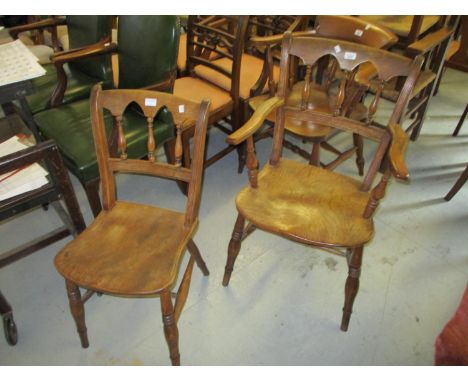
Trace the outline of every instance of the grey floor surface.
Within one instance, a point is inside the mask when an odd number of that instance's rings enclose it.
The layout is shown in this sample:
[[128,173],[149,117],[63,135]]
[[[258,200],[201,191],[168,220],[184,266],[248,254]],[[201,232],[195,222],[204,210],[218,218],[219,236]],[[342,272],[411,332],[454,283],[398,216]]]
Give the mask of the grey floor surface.
[[[195,267],[188,300],[179,322],[181,359],[184,365],[432,365],[435,339],[458,305],[468,280],[468,184],[448,203],[442,199],[465,167],[468,160],[468,121],[456,139],[451,134],[468,100],[468,74],[447,70],[439,93],[433,100],[420,139],[409,146],[407,161],[411,174],[411,184],[401,184],[393,180],[375,218],[376,236],[365,249],[360,290],[355,302],[349,330],[346,334],[339,330],[347,269],[345,259],[326,252],[312,249],[257,230],[243,243],[229,287],[221,287],[228,243],[236,217],[234,201],[236,193],[247,184],[246,174],[237,175],[236,154],[231,154],[206,170],[200,212],[200,226],[195,238],[212,274],[205,278]],[[131,299],[108,296],[94,297],[85,305],[90,347],[82,349],[70,314],[63,280],[53,267],[53,256],[71,239],[67,238],[0,270],[0,288],[12,305],[19,332],[19,343],[11,348],[0,334],[0,365],[170,365],[163,329],[158,298]],[[120,196],[124,199],[156,204],[183,210],[184,199],[173,182],[146,177],[119,176]],[[59,220],[54,211],[39,209],[0,224],[0,251],[4,252],[29,238],[58,226]],[[72,178],[86,222],[90,222],[92,217],[84,192],[77,180]],[[261,164],[266,163],[272,140],[266,139],[256,146]],[[211,150],[221,147],[224,136],[212,129],[210,144]],[[356,173],[353,159],[338,170],[352,175]],[[343,133],[334,139],[338,146],[348,144],[348,139]],[[291,152],[285,151],[287,157],[296,157]],[[373,145],[366,144],[366,154]]]

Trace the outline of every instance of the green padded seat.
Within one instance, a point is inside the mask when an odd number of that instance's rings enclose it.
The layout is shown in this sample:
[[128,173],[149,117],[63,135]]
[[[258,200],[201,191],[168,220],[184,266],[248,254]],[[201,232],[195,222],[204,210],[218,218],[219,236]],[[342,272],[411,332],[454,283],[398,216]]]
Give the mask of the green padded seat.
[[[83,100],[62,106],[58,109],[46,110],[35,115],[35,120],[39,127],[41,132],[45,139],[54,139],[68,168],[81,180],[87,181],[99,178],[99,173],[96,158],[91,126],[90,109],[89,100]],[[127,152],[129,158],[138,158],[147,151],[147,120],[139,114],[137,110],[130,106],[124,114],[123,125],[127,142]],[[154,137],[158,147],[168,140],[174,137],[174,126],[171,114],[163,108],[155,119],[154,124]],[[105,117],[108,137],[111,133],[113,124],[111,114],[106,112]]]
[[[88,98],[91,90],[94,84],[102,82],[103,89],[112,87],[112,75],[111,60],[110,56],[105,56],[101,57],[93,58],[68,63],[64,65],[64,69],[67,75],[67,88],[64,95],[63,104],[83,99]],[[67,25],[70,43],[70,49],[81,47],[96,43],[111,34],[112,20],[112,16],[106,16],[102,15],[96,16],[89,15],[83,16],[74,15],[72,16],[67,16]],[[32,80],[34,91],[32,95],[26,97],[30,110],[34,114],[49,108],[49,103],[51,95],[57,84],[57,76],[54,64],[45,64],[43,66],[46,71],[45,75]]]

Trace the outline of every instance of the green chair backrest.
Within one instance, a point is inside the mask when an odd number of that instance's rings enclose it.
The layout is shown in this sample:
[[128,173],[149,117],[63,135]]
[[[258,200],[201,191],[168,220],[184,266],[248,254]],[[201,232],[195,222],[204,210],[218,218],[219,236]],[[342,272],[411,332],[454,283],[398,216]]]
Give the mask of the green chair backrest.
[[165,80],[175,73],[176,68],[179,36],[179,28],[176,16],[143,16],[119,16],[118,25],[119,75],[119,88],[126,89],[144,88]]
[[[67,18],[67,23],[69,39],[69,45],[70,49],[77,48],[95,43],[106,37],[110,37],[112,28],[112,16],[104,15],[69,15]],[[69,64],[71,69],[82,72],[87,75],[107,83],[112,80],[111,57],[107,55],[105,56],[77,61]]]

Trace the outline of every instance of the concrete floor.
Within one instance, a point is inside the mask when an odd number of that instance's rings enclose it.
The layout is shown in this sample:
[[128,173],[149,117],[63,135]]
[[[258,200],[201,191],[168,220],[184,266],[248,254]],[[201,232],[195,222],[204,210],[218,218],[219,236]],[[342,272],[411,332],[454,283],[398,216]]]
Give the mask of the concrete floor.
[[[347,269],[344,258],[306,247],[257,230],[243,244],[229,287],[221,286],[228,244],[236,216],[234,201],[236,193],[247,184],[246,174],[237,175],[235,154],[231,154],[206,170],[199,218],[201,223],[195,240],[211,272],[210,277],[203,277],[198,268],[194,269],[190,293],[179,323],[181,360],[184,365],[432,365],[435,339],[456,308],[467,284],[468,274],[467,224],[468,220],[468,184],[448,203],[442,199],[466,165],[468,158],[468,125],[456,139],[451,134],[468,99],[468,74],[447,70],[439,93],[433,100],[420,139],[409,146],[407,161],[412,177],[409,185],[392,182],[375,218],[376,236],[365,249],[360,290],[355,302],[349,330],[346,334],[339,330]],[[71,239],[67,238],[9,266],[0,270],[0,288],[12,305],[19,332],[19,343],[11,348],[0,334],[0,365],[170,365],[167,346],[164,338],[158,298],[130,299],[109,296],[93,297],[85,306],[90,345],[89,349],[82,349],[70,314],[63,280],[53,267],[53,256]],[[162,205],[183,210],[184,199],[173,182],[146,177],[119,176],[121,198]],[[0,224],[0,252],[9,249],[26,239],[58,226],[60,221],[53,210],[46,212],[40,209]],[[82,188],[73,177],[75,189],[87,224],[93,219]],[[261,163],[266,163],[272,140],[260,141],[257,148]],[[212,129],[210,144],[211,150],[220,147],[225,136]],[[355,175],[354,160],[341,166],[338,170]],[[347,137],[343,134],[335,138],[335,144],[347,144]],[[286,150],[284,155],[296,157]]]

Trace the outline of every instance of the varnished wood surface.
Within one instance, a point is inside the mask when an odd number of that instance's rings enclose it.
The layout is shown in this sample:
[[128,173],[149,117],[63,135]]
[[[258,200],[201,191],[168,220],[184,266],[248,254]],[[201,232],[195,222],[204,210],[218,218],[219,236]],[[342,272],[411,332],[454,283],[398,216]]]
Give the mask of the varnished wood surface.
[[154,294],[172,286],[177,277],[179,264],[187,242],[193,235],[197,222],[188,227],[184,226],[184,214],[158,208],[128,202],[118,201],[111,210],[102,212],[82,234],[60,251],[55,260],[55,265],[62,276],[84,288],[119,295],[141,295]]
[[363,214],[369,198],[369,193],[360,191],[361,183],[345,176],[312,166],[305,163],[300,163],[283,158],[277,166],[266,165],[260,172],[258,176],[258,188],[247,187],[240,191],[236,199],[236,205],[239,212],[249,221],[259,228],[300,242],[322,246],[333,246],[354,247],[362,245],[370,240],[373,234],[373,224],[371,219],[364,219]]

